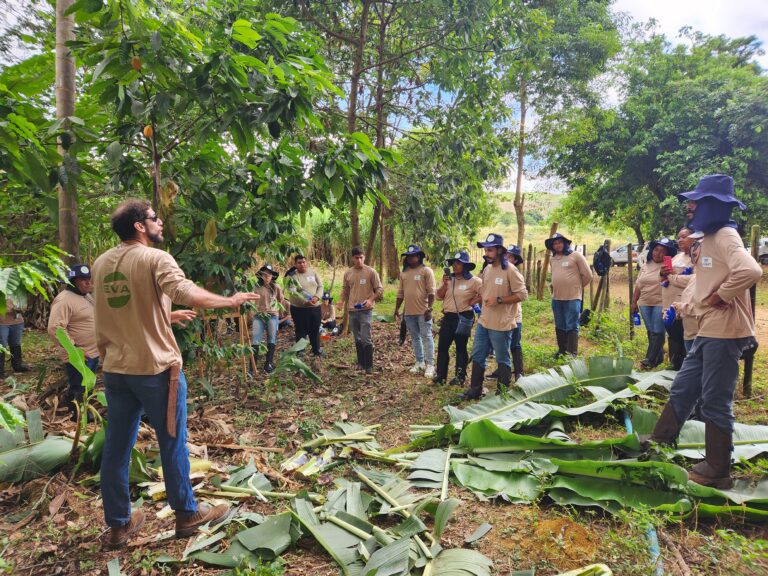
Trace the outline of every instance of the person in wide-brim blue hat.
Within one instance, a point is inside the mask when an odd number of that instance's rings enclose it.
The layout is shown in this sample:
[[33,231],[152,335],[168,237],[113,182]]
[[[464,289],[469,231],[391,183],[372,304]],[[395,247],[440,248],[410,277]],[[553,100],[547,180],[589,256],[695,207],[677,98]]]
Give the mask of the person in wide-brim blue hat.
[[514,265],[517,266],[521,265],[524,261],[522,254],[521,248],[519,246],[512,244],[507,247],[507,256]]
[[544,243],[546,248],[550,251],[555,252],[553,245],[556,240],[562,240],[564,244],[563,254],[570,254],[572,241],[568,238],[559,232],[546,239]]
[[471,271],[476,268],[476,264],[470,261],[470,257],[468,253],[464,251],[459,251],[451,258],[447,258],[446,262],[448,266],[452,266],[454,262],[458,262],[462,263],[464,271]]
[[480,248],[498,247],[503,249],[503,251],[506,251],[503,238],[501,235],[494,233],[489,233],[484,241],[477,241],[477,247]]
[[653,252],[656,246],[663,246],[666,250],[666,256],[675,257],[678,251],[678,247],[676,241],[670,239],[666,237],[660,238],[662,239],[652,241],[649,243],[646,261],[653,259]]
[[679,194],[678,199],[688,202],[688,226],[698,233],[708,234],[727,226],[735,228],[736,224],[731,218],[732,209],[746,210],[746,206],[734,196],[734,181],[730,176],[719,174],[703,176],[694,190]]

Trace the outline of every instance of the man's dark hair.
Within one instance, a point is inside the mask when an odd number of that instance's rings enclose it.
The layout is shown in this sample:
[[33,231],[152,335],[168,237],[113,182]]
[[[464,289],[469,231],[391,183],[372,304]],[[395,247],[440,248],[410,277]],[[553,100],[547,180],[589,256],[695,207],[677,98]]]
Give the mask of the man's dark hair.
[[300,254],[296,254],[294,258],[294,263],[295,263],[301,260],[306,260],[306,258],[304,255],[299,253]]
[[121,203],[115,210],[111,217],[111,226],[114,232],[124,241],[133,240],[136,236],[136,231],[134,223],[143,221],[146,217],[148,212],[151,208],[151,203],[146,200],[131,199]]
[[353,257],[359,255],[364,255],[364,253],[363,249],[358,246],[352,247],[351,254]]

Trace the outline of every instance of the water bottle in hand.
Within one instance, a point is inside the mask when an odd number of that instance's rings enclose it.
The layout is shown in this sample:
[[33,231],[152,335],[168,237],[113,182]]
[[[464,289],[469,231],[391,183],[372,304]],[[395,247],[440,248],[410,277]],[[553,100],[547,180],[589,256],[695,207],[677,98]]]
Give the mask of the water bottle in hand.
[[641,324],[641,318],[639,313],[637,312],[635,312],[633,316],[633,322],[635,326],[640,326]]
[[472,308],[473,310],[476,314],[480,314],[481,312],[481,307],[478,303],[474,304]]
[[676,319],[676,312],[674,307],[670,306],[668,309],[663,312],[663,322],[666,327],[671,327]]
[[364,302],[359,302],[354,304],[354,308],[358,310],[362,310],[364,306]]

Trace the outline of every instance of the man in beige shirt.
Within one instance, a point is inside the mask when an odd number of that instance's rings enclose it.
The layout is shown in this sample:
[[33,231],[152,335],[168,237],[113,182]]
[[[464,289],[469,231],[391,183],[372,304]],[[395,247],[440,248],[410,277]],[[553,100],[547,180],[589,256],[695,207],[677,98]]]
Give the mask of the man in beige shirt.
[[552,237],[545,240],[545,247],[553,253],[550,260],[552,288],[552,308],[554,316],[558,348],[557,357],[567,354],[575,357],[578,353],[579,321],[584,288],[591,282],[592,274],[585,257],[571,248],[571,240],[559,233],[555,233]]
[[672,385],[669,398],[649,440],[670,445],[676,441],[683,423],[687,420],[698,403],[701,417],[705,423],[705,459],[694,466],[689,475],[690,480],[703,485],[723,489],[733,486],[730,470],[734,422],[733,397],[739,374],[739,360],[744,351],[757,345],[748,289],[762,277],[762,269],[746,250],[730,216],[733,208],[746,209],[745,205],[735,197],[733,178],[720,174],[703,177],[693,191],[680,194],[680,198],[686,202],[690,220],[689,224],[696,232],[690,236],[696,240],[691,249],[691,259],[695,272],[690,307],[698,319],[699,332]]
[[373,374],[373,359],[374,349],[372,337],[372,312],[375,302],[381,300],[383,296],[383,288],[378,273],[372,268],[365,264],[365,256],[363,250],[355,246],[351,251],[353,266],[346,271],[344,276],[341,296],[338,306],[341,310],[346,304],[349,315],[349,325],[353,334],[357,355],[357,368],[368,374]]
[[[58,346],[56,332],[59,327],[66,332],[71,342],[84,353],[85,365],[95,373],[99,363],[99,354],[97,349],[94,319],[94,301],[91,295],[93,288],[90,268],[84,264],[73,264],[67,277],[70,283],[55,297],[52,303],[47,328],[48,334]],[[69,361],[67,352],[59,344],[60,358],[64,363],[69,385],[66,405],[75,419],[78,412],[75,403],[81,404],[85,390],[82,385],[83,376]]]
[[509,387],[512,377],[512,367],[510,353],[512,331],[516,326],[519,303],[527,299],[528,294],[523,277],[516,267],[506,259],[506,249],[501,235],[492,233],[476,244],[483,249],[487,265],[480,275],[482,282],[480,294],[471,304],[482,303],[482,310],[475,333],[472,351],[472,371],[469,388],[459,397],[463,400],[481,398],[487,358],[492,348],[494,352],[498,366],[497,393],[504,393]]
[[103,365],[109,424],[107,428],[100,473],[104,515],[109,528],[101,542],[106,549],[123,548],[132,534],[136,533],[144,523],[144,513],[140,508],[132,513],[128,480],[131,450],[135,442],[142,413],[146,414],[157,435],[169,504],[176,514],[176,537],[189,537],[203,524],[217,522],[228,513],[228,505],[198,506],[193,495],[189,474],[189,457],[186,445],[186,382],[183,374],[181,354],[171,329],[171,322],[180,318],[191,320],[196,314],[190,309],[172,317],[171,302],[201,308],[237,308],[244,303],[257,300],[259,295],[251,293],[237,293],[229,297],[220,296],[198,287],[186,277],[169,253],[150,246],[163,241],[163,223],[148,201],[130,199],[120,204],[111,217],[112,228],[123,242],[99,256],[93,266],[96,342]]
[[400,274],[398,290],[394,312],[394,318],[399,324],[400,318],[400,306],[404,303],[404,317],[407,328],[411,336],[413,350],[416,362],[409,372],[416,373],[424,372],[425,377],[430,378],[434,377],[434,342],[432,328],[432,316],[436,287],[434,272],[424,264],[425,254],[417,245],[410,245],[405,253],[400,255],[404,258],[403,269]]

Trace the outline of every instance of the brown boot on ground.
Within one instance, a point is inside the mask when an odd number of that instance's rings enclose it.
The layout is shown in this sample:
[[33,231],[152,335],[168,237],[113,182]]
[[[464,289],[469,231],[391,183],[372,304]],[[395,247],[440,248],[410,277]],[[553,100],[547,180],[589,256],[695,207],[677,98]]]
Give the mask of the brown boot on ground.
[[102,538],[102,548],[106,550],[115,550],[125,547],[132,534],[138,532],[144,524],[145,520],[145,515],[143,511],[139,509],[134,511],[131,516],[129,523],[123,526],[111,527],[109,529]]
[[706,456],[705,460],[695,465],[689,474],[689,480],[701,485],[721,489],[729,489],[733,487],[733,480],[730,475],[731,455],[733,445],[731,433],[722,431],[711,422],[706,422],[705,427]]
[[201,526],[208,523],[216,523],[224,518],[230,510],[228,504],[220,504],[213,507],[205,505],[200,505],[196,513],[188,514],[176,513],[176,537],[180,538],[192,536],[198,529]]
[[651,435],[639,435],[641,447],[646,452],[650,447],[651,442],[668,445],[675,445],[682,425],[679,420],[670,402],[665,405],[661,414]]

